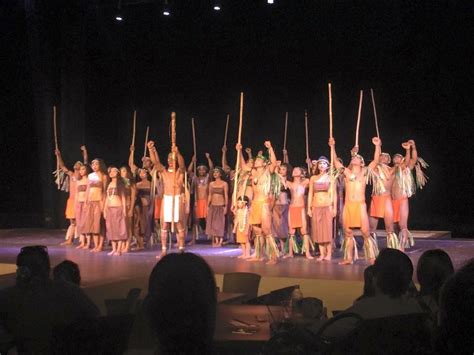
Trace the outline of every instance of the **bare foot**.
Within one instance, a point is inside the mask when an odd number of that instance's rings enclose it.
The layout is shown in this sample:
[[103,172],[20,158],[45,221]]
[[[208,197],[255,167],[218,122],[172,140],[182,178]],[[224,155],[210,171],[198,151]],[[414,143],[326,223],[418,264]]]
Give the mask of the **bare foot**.
[[326,258],[325,256],[323,260],[326,261],[331,261],[332,260],[332,256],[326,256]]
[[85,245],[79,245],[75,248],[77,249],[81,249],[85,248]]
[[288,255],[284,255],[283,258],[283,259],[292,258],[295,256],[291,254],[286,254]]
[[277,264],[277,260],[276,259],[272,259],[268,261],[267,260],[266,265],[273,265]]
[[353,261],[351,260],[344,260],[338,263],[340,265],[352,265],[353,263]]
[[306,258],[310,260],[314,259],[314,257],[309,254],[306,254]]
[[106,254],[109,255],[114,255],[115,253],[115,251],[113,250],[110,252]]
[[238,259],[243,259],[247,258],[243,255],[240,255],[239,257],[238,255]]
[[59,244],[62,246],[68,246],[73,244],[73,242],[71,241],[66,241]]
[[317,258],[316,261],[320,262],[321,261],[325,260],[325,258],[321,256]]
[[247,259],[247,261],[256,262],[260,261],[264,261],[264,258],[251,257]]
[[121,251],[117,251],[112,255],[117,256],[121,256],[122,255]]

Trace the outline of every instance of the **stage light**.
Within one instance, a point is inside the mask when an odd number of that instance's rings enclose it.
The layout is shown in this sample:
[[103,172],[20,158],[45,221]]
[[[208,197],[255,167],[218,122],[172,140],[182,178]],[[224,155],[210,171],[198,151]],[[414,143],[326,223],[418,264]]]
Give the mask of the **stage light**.
[[213,10],[214,9],[216,11],[220,11],[221,9],[220,1],[218,0],[214,0]]
[[118,0],[117,8],[115,17],[116,21],[122,21],[123,19],[123,15],[121,9],[121,0]]
[[166,0],[164,1],[163,14],[164,16],[168,16],[172,13],[171,12],[170,6],[168,0]]
[[267,0],[267,3],[270,4],[274,4],[274,0]]

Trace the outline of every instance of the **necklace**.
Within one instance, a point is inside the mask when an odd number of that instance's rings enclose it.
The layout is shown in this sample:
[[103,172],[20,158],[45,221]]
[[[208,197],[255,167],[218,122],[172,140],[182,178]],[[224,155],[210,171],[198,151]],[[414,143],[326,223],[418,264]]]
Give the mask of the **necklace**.
[[109,200],[112,200],[115,195],[117,195],[116,192],[117,192],[117,188],[116,187],[112,187],[107,190],[107,195]]

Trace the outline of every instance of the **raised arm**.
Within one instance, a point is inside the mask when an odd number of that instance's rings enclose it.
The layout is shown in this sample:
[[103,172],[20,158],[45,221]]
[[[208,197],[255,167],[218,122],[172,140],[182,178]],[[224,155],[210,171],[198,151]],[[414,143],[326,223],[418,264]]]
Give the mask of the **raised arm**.
[[[243,156],[242,151],[242,145],[238,143],[236,145],[237,156],[236,159],[239,159],[240,168],[241,170],[245,169],[248,170],[252,168],[246,163],[246,162]],[[236,173],[237,175],[237,172]]]
[[59,149],[56,149],[55,151],[55,155],[56,155],[59,167],[64,173],[71,173],[67,167],[66,167],[62,158],[61,153]]
[[150,153],[150,158],[152,161],[153,165],[156,170],[160,172],[164,170],[164,166],[161,164],[157,150],[154,142],[153,141],[149,141],[147,144],[148,149]]
[[226,153],[227,153],[227,146],[224,145],[222,148],[222,153],[221,162],[222,166],[224,169],[226,168],[230,169],[230,166],[228,165]]
[[179,151],[179,150],[176,146],[176,152],[178,165],[178,169],[182,172],[184,173],[186,170],[185,162],[183,157]]
[[206,158],[208,162],[209,169],[211,172],[214,168],[214,164],[211,158],[209,153],[205,153]]
[[328,144],[329,144],[331,151],[331,152],[333,155],[333,160],[335,168],[338,170],[345,167],[343,165],[337,158],[337,156],[335,148],[335,142],[334,138],[331,137],[329,140]]
[[374,157],[372,161],[368,166],[369,168],[373,170],[378,165],[380,157],[381,151],[381,147],[382,143],[380,139],[381,138],[375,137],[373,139],[372,137],[372,142],[375,146]]
[[138,168],[134,163],[134,154],[135,148],[132,144],[132,146],[130,146],[130,153],[128,163],[131,170],[134,175],[135,175]]
[[187,171],[189,176],[194,176],[194,163],[196,159],[195,155],[193,155],[189,165],[188,166]]
[[283,154],[283,163],[289,164],[289,162],[288,151],[285,149],[284,148],[282,152]]
[[265,141],[264,145],[267,148],[270,155],[270,164],[269,168],[271,173],[273,173],[274,172],[277,165],[276,163],[277,161],[276,156],[270,141]]
[[250,149],[249,147],[245,149],[246,154],[247,152],[248,160],[253,160],[253,157],[251,147]]
[[82,145],[80,148],[81,152],[82,150],[83,161],[84,165],[88,165],[89,160],[88,157],[88,153],[87,149],[85,145]]
[[416,164],[418,159],[418,155],[415,142],[414,140],[409,140],[408,142],[411,148],[411,157],[408,161],[407,159],[407,165],[411,171],[412,170],[413,170]]

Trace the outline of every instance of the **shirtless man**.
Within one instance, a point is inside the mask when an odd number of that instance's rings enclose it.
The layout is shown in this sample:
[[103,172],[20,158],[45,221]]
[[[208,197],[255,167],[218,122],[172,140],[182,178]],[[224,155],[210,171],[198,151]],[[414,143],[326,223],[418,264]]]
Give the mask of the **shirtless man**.
[[412,139],[402,144],[402,146],[405,150],[405,159],[399,154],[393,155],[394,182],[392,186],[391,192],[394,215],[394,222],[397,223],[400,229],[400,250],[403,251],[408,247],[414,246],[414,241],[412,236],[408,229],[409,203],[408,199],[415,193],[416,186],[413,178],[412,171],[416,165],[418,159],[418,155],[415,143]]
[[[352,264],[354,260],[358,260],[356,243],[353,234],[352,228],[360,228],[364,241],[364,246],[365,256],[369,263],[373,264],[378,253],[377,243],[370,237],[369,230],[369,220],[365,200],[366,179],[369,169],[373,170],[379,161],[381,150],[381,140],[375,136],[371,141],[375,146],[374,160],[365,168],[363,157],[358,154],[358,147],[354,147],[352,151],[352,158],[349,166],[343,170],[345,181],[345,202],[343,214],[345,239],[343,243],[344,259],[340,264],[345,265]],[[334,138],[329,138],[329,145],[334,156],[334,161],[336,169],[340,169],[344,167],[337,158]]]
[[399,245],[398,238],[394,232],[393,225],[393,211],[391,194],[394,180],[394,169],[389,166],[391,158],[389,154],[382,152],[378,162],[370,176],[373,187],[370,208],[370,216],[369,220],[371,237],[375,240],[377,240],[376,231],[379,219],[383,217],[387,238],[387,248],[399,249]]
[[249,222],[255,235],[255,245],[256,251],[254,260],[264,260],[264,249],[266,250],[269,264],[273,264],[277,262],[279,255],[278,248],[271,233],[272,223],[272,213],[270,208],[271,196],[271,174],[275,171],[276,163],[276,158],[271,143],[267,140],[264,144],[268,150],[270,157],[270,161],[265,157],[261,155],[257,155],[251,166],[244,161],[241,154],[242,145],[238,144],[236,146],[238,157],[242,158],[242,166],[243,170],[251,171],[251,182],[253,199],[252,200]]
[[83,165],[88,164],[87,150],[85,146],[81,146],[81,150],[83,155],[83,162],[77,161],[73,167],[73,171],[69,170],[65,165],[60,152],[59,149],[55,151],[56,156],[59,164],[59,168],[66,174],[69,176],[69,195],[66,206],[65,215],[66,218],[69,219],[70,223],[66,233],[66,240],[60,244],[63,245],[72,245],[75,237],[77,237],[77,232],[75,211],[76,191],[77,191],[76,184],[80,177],[80,169]]
[[209,175],[209,169],[213,170],[214,166],[209,153],[205,153],[209,166],[201,165],[197,166],[196,171],[196,176],[194,173],[193,168],[196,158],[194,155],[188,167],[188,174],[191,178],[191,192],[194,196],[193,221],[193,228],[192,239],[189,244],[194,245],[199,235],[199,229],[205,230],[205,223],[207,215],[207,211],[209,187],[210,180]]
[[161,233],[162,253],[157,259],[167,254],[167,243],[168,233],[171,226],[171,232],[177,231],[178,247],[180,252],[184,252],[185,246],[185,234],[186,230],[184,194],[185,190],[184,185],[185,165],[184,160],[177,147],[172,147],[172,151],[168,156],[168,167],[167,169],[161,164],[154,142],[150,141],[148,144],[151,158],[157,170],[162,175],[164,192],[161,213]]
[[298,228],[303,238],[303,244],[302,253],[304,252],[307,259],[314,259],[311,255],[311,247],[314,247],[309,238],[306,214],[305,199],[305,192],[308,187],[309,181],[303,174],[303,170],[299,167],[295,167],[292,173],[293,181],[288,181],[286,183],[290,190],[291,198],[289,209],[289,253],[284,257],[293,257],[294,252],[299,253],[295,239],[295,233]]

